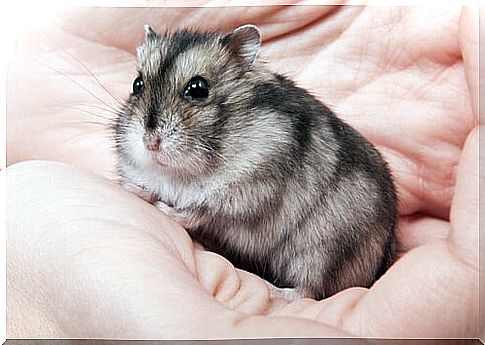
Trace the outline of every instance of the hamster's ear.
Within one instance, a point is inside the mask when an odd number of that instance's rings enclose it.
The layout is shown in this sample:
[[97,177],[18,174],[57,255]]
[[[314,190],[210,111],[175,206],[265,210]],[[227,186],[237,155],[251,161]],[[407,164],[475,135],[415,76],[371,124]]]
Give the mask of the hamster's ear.
[[137,58],[137,67],[138,71],[142,71],[146,74],[152,74],[156,75],[156,71],[158,70],[159,64],[161,60],[160,54],[160,47],[161,37],[148,25],[144,25],[145,33],[145,40],[142,44],[138,46],[136,50]]
[[234,31],[227,35],[222,38],[222,44],[226,46],[236,54],[241,60],[247,66],[251,65],[254,61],[259,51],[261,43],[261,33],[258,27],[248,24],[236,28]]
[[145,41],[151,41],[157,38],[158,36],[154,30],[147,24],[144,25],[145,35]]

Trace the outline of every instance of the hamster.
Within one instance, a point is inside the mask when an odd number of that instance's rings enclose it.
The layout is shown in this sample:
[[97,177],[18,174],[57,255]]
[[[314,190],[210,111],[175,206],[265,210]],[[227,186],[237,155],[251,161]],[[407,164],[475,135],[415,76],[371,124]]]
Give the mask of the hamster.
[[294,288],[298,296],[322,299],[348,287],[357,286],[369,287],[387,268],[394,256],[397,207],[395,187],[387,165],[377,150],[359,133],[341,120],[326,106],[285,76],[271,72],[257,57],[261,42],[260,30],[254,25],[243,25],[228,33],[181,30],[161,35],[145,25],[145,41],[137,50],[138,77],[134,80],[133,91],[118,117],[115,126],[119,173],[122,184],[144,195],[185,228],[192,238],[208,249],[224,256],[237,267],[254,273],[280,288]]

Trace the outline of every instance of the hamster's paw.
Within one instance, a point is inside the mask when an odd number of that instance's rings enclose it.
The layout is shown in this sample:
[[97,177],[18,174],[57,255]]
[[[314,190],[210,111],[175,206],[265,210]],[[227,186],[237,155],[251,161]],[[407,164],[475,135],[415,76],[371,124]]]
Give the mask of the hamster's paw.
[[191,217],[186,213],[169,206],[165,203],[161,201],[157,201],[153,203],[157,208],[168,216],[173,220],[183,227],[187,228],[194,224],[193,223]]
[[266,282],[269,289],[270,294],[270,298],[279,298],[284,299],[290,302],[292,302],[300,299],[304,297],[296,288],[279,288],[275,286],[268,282]]
[[154,196],[145,189],[144,188],[134,184],[130,183],[123,183],[123,188],[132,193],[136,195],[142,199],[150,203],[154,203],[155,200]]

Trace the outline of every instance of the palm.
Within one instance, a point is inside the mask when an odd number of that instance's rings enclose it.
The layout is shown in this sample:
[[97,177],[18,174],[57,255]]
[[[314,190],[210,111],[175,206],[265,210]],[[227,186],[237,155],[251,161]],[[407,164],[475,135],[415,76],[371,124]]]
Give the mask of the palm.
[[[196,25],[209,29],[228,28],[250,21],[263,29],[263,49],[261,54],[273,71],[286,73],[330,106],[344,119],[359,130],[380,149],[389,163],[397,184],[400,203],[400,240],[402,249],[406,250],[437,237],[445,237],[450,227],[449,216],[454,193],[455,171],[464,142],[474,125],[474,118],[464,76],[463,62],[456,38],[459,13],[438,13],[434,10],[395,8],[331,7],[254,7],[236,14],[236,9],[156,9],[134,11],[105,9],[78,11],[63,15],[59,25],[37,35],[21,52],[10,72],[19,88],[35,80],[43,81],[34,90],[30,102],[20,101],[18,91],[9,94],[8,162],[32,158],[53,159],[73,163],[107,177],[115,176],[115,157],[106,126],[116,117],[115,110],[120,106],[115,98],[127,98],[135,72],[134,49],[143,37],[143,24],[148,23],[157,29],[162,22],[165,27]],[[395,273],[369,294],[370,301],[377,301],[395,285],[410,283]],[[401,268],[426,272],[421,260],[432,255],[431,251],[410,255]],[[350,317],[345,330],[358,333],[360,326],[352,323],[371,309],[364,301]],[[413,321],[404,317],[400,326],[402,335]],[[360,329],[366,335],[386,335],[385,330],[369,331]],[[206,25],[199,24],[206,18],[211,18]],[[112,97],[103,87],[116,96]]]
[[[295,15],[291,8],[267,14],[268,9],[255,8],[247,13],[247,17],[224,23],[226,28],[260,17],[263,10],[267,16],[279,16],[282,24],[275,27],[262,25],[268,32],[262,55],[274,71],[286,73],[330,106],[380,148],[391,165],[399,188],[402,216],[422,211],[440,217],[447,217],[453,189],[453,167],[457,162],[461,147],[473,124],[471,108],[462,108],[469,98],[463,84],[461,55],[456,40],[450,39],[447,31],[456,30],[458,13],[444,14],[429,13],[421,28],[417,19],[412,17],[412,10],[380,8],[363,10],[358,7],[330,8],[303,8],[298,15],[299,21],[283,25]],[[106,27],[98,25],[86,32],[86,24],[81,12],[77,21],[65,20],[61,29],[55,28],[40,37],[36,43],[29,42],[29,49],[35,49],[32,55],[28,53],[20,71],[25,78],[19,82],[31,82],[34,75],[42,78],[35,95],[36,103],[19,105],[25,114],[31,114],[34,108],[44,114],[35,124],[25,123],[26,128],[36,130],[45,126],[50,127],[42,139],[44,145],[32,145],[37,154],[77,158],[83,166],[102,174],[113,170],[114,157],[99,156],[100,151],[108,156],[110,141],[100,126],[115,117],[114,110],[120,107],[109,91],[122,101],[130,92],[131,82],[135,75],[134,51],[142,36],[142,25],[151,18],[160,18],[150,21],[155,24],[170,16],[167,10],[159,10],[146,16],[137,16],[135,20],[121,11]],[[188,9],[181,16],[200,18],[214,9]],[[84,133],[102,145],[83,144],[73,138],[83,139]],[[58,121],[55,127],[45,124],[47,115],[49,121]],[[97,18],[90,9],[89,16],[101,21],[103,11]],[[314,24],[302,29],[309,21]]]

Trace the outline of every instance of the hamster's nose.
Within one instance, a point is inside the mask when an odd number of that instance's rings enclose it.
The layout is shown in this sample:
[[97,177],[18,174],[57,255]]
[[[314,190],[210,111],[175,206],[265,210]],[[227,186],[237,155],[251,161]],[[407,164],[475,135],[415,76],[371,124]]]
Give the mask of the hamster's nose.
[[152,151],[159,151],[160,147],[161,141],[160,137],[156,136],[158,137],[154,137],[146,138],[145,142],[148,149]]

